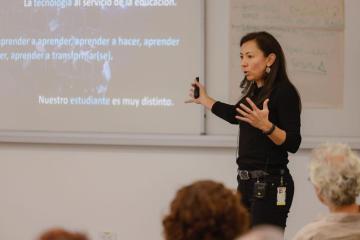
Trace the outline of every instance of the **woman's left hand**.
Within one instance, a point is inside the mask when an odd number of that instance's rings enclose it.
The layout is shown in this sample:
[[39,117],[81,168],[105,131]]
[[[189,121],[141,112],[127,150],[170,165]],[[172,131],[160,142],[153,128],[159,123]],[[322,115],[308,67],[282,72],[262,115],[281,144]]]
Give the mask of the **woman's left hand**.
[[236,108],[236,111],[241,115],[237,115],[236,118],[240,120],[248,123],[254,127],[259,129],[263,131],[265,131],[271,128],[272,124],[268,119],[269,113],[268,105],[269,99],[266,99],[263,103],[263,108],[261,111],[250,98],[246,98],[247,103],[248,102],[252,109],[241,103],[240,108]]

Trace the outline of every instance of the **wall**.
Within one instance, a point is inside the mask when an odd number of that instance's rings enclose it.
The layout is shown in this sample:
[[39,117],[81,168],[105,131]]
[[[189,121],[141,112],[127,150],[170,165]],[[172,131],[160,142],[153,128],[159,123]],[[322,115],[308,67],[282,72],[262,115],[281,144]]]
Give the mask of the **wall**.
[[[166,212],[170,201],[179,187],[198,179],[213,179],[223,182],[229,187],[236,188],[236,167],[234,160],[235,149],[227,148],[161,148],[139,147],[103,146],[37,145],[29,144],[0,144],[0,188],[2,192],[0,200],[0,209],[2,217],[0,221],[0,239],[11,239],[15,240],[32,239],[40,232],[49,227],[57,226],[86,231],[94,240],[98,239],[101,232],[113,232],[117,234],[117,239],[161,239],[161,219]],[[297,189],[291,215],[289,219],[288,235],[292,235],[300,226],[311,220],[315,213],[324,211],[317,202],[310,186],[306,179],[307,151],[302,151],[291,157],[290,167],[293,173]]]
[[67,228],[87,231],[96,240],[100,232],[109,231],[116,233],[119,239],[160,239],[161,233],[161,219],[167,210],[168,204],[177,189],[184,184],[189,183],[197,179],[209,178],[224,182],[231,186],[235,186],[235,165],[233,161],[232,151],[225,149],[214,149],[152,148],[142,147],[45,145],[1,144],[0,149],[0,187],[1,191],[0,206],[0,239],[9,239],[16,240],[31,239],[44,229],[53,226],[62,226]]

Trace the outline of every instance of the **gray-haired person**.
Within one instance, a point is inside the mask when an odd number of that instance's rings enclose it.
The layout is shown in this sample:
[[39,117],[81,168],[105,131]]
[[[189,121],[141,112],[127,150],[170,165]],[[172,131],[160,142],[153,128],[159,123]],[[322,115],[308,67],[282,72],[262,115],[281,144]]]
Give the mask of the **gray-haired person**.
[[310,164],[310,179],[314,187],[319,200],[328,207],[330,214],[315,222],[309,224],[299,231],[294,238],[295,240],[316,239],[324,239],[331,240],[338,239],[351,240],[360,239],[360,208],[356,203],[356,199],[360,192],[360,159],[346,144],[331,144],[327,143],[320,146],[314,149],[312,158]]

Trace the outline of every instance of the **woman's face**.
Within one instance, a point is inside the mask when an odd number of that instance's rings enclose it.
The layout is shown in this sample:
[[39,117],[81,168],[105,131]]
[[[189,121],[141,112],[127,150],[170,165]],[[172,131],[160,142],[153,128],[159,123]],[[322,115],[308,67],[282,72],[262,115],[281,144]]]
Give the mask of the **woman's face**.
[[264,78],[265,72],[266,67],[272,65],[270,57],[265,57],[263,52],[259,49],[255,40],[251,40],[242,44],[240,54],[241,62],[241,66],[244,73],[248,81],[255,81],[259,87],[260,86],[263,85]]

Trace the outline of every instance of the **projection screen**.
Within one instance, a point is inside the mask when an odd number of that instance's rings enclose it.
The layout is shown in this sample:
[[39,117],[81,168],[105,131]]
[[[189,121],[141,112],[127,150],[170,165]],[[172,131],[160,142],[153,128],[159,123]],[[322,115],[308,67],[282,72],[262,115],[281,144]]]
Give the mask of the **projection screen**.
[[0,11],[0,70],[2,74],[1,100],[0,105],[2,112],[0,130],[2,135],[27,133],[27,137],[40,132],[49,136],[56,133],[135,134],[172,134],[199,135],[202,131],[203,114],[200,106],[184,104],[192,81],[198,75],[202,81],[204,74],[204,2],[200,0],[15,0],[3,2]]

